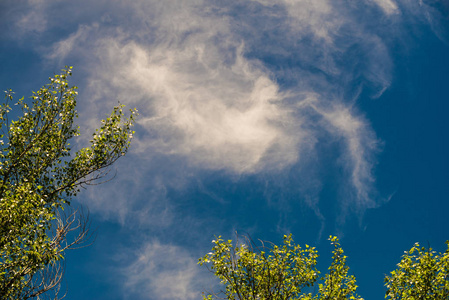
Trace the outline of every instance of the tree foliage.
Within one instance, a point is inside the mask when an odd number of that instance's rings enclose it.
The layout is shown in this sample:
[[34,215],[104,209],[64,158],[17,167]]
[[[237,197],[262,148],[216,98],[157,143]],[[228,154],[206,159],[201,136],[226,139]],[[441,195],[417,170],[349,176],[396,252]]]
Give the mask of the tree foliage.
[[387,290],[385,299],[398,299],[441,300],[445,300],[449,299],[449,241],[446,242],[448,247],[445,253],[441,253],[437,254],[432,248],[421,247],[417,242],[407,253],[407,250],[403,256],[396,270],[392,271],[385,279]]
[[329,272],[323,277],[324,283],[319,284],[319,294],[313,298],[315,299],[362,299],[357,296],[356,291],[357,287],[356,280],[354,275],[349,275],[349,268],[346,264],[347,255],[345,256],[337,237],[331,236],[329,239],[334,247],[333,253],[332,262],[328,270]]
[[[207,295],[203,295],[203,299],[264,299],[269,300],[306,299],[361,299],[356,294],[357,287],[354,276],[348,274],[348,269],[343,251],[336,237],[329,237],[334,247],[333,254],[333,260],[328,272],[324,277],[320,277],[320,273],[316,267],[318,254],[316,249],[307,245],[303,248],[299,245],[295,244],[291,235],[285,235],[283,245],[281,246],[261,241],[261,245],[257,246],[250,238],[246,237],[242,243],[238,239],[235,244],[230,240],[225,241],[219,237],[213,241],[214,245],[211,252],[199,259],[199,265],[210,265],[210,271],[221,280],[226,289],[218,293],[211,293]],[[324,281],[319,284],[319,292],[314,296],[311,291],[311,287],[315,286],[318,280]]]
[[[248,236],[241,241],[224,240],[220,237],[212,241],[214,245],[211,252],[199,259],[199,264],[207,266],[212,273],[221,280],[221,284],[226,288],[222,291],[203,294],[203,299],[234,299],[283,300],[292,299],[325,300],[362,299],[356,293],[357,286],[355,276],[349,274],[349,268],[346,264],[346,257],[337,238],[332,236],[329,239],[334,248],[332,252],[332,262],[324,276],[320,276],[316,267],[318,254],[316,249],[307,245],[303,248],[293,242],[291,235],[285,236],[283,246],[261,241],[258,247]],[[449,300],[449,241],[447,241],[448,248],[445,253],[437,253],[430,248],[420,247],[418,242],[403,256],[398,268],[385,278],[386,293],[385,298],[395,300]]]
[[[68,81],[71,71],[71,66],[52,78],[49,83],[33,94],[30,104],[22,98],[13,105],[13,92],[7,90],[4,103],[0,105],[0,294],[3,299],[24,299],[36,297],[51,290],[57,293],[62,274],[64,251],[82,243],[88,236],[88,217],[78,211],[70,211],[69,207],[70,201],[84,186],[96,183],[108,173],[108,167],[127,152],[132,136],[132,126],[137,111],[132,110],[129,118],[124,117],[122,105],[116,106],[109,117],[102,121],[102,125],[94,134],[89,147],[80,150],[72,154],[69,140],[79,135],[79,128],[73,124],[77,114],[76,109],[76,86],[69,87]],[[69,242],[68,233],[78,232]],[[11,116],[18,116],[14,121]]]

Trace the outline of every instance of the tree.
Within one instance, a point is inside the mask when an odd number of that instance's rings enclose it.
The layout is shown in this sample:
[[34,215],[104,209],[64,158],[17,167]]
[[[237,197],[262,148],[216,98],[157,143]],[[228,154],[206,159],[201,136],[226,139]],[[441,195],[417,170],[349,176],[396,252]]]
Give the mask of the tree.
[[444,300],[449,299],[449,240],[446,243],[448,247],[445,253],[441,253],[437,254],[431,247],[427,249],[421,246],[417,243],[407,252],[402,256],[401,262],[397,266],[399,268],[391,272],[390,276],[386,276],[385,283],[387,290],[385,298],[388,299]]
[[345,256],[336,237],[329,237],[334,247],[333,254],[333,260],[328,273],[321,279],[325,281],[319,284],[319,292],[314,296],[311,292],[307,293],[305,289],[309,290],[318,281],[320,272],[316,268],[318,254],[315,248],[307,245],[303,248],[294,243],[291,235],[284,235],[284,244],[280,247],[271,243],[263,242],[258,246],[247,236],[242,243],[238,240],[233,246],[232,240],[225,241],[219,237],[213,241],[214,245],[211,252],[199,259],[199,265],[211,264],[210,269],[220,280],[225,287],[225,291],[203,295],[203,299],[262,299],[266,300],[307,299],[361,299],[355,294],[357,287],[354,276],[348,274],[348,269]]
[[[79,135],[79,129],[74,125],[77,87],[67,85],[72,68],[67,66],[60,75],[50,78],[50,83],[33,93],[30,104],[22,98],[12,106],[13,94],[11,90],[6,92],[5,101],[0,107],[0,294],[3,299],[26,299],[39,296],[50,291],[54,292],[56,299],[63,273],[63,260],[65,251],[83,243],[89,237],[88,226],[88,217],[80,211],[70,209],[70,200],[77,195],[81,188],[97,183],[108,174],[109,167],[120,157],[127,152],[133,133],[131,129],[137,112],[132,109],[129,118],[125,118],[122,105],[116,106],[109,117],[102,121],[102,125],[94,134],[89,147],[80,150],[72,154],[69,141],[74,137]],[[15,120],[11,120],[13,114],[19,117]]]
[[317,296],[312,299],[362,299],[357,296],[356,291],[357,288],[355,276],[348,274],[349,268],[346,264],[347,255],[346,257],[340,245],[337,237],[331,236],[329,239],[334,247],[332,261],[331,265],[328,269],[329,273],[326,274],[324,278],[324,284],[319,284],[319,292]]

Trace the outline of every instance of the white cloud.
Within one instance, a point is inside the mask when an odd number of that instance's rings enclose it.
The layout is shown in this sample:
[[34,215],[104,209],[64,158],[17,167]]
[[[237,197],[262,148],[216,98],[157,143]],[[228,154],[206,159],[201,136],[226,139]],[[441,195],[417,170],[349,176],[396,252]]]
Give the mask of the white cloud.
[[384,12],[388,15],[392,14],[397,13],[399,12],[398,7],[394,0],[372,0],[380,7],[381,7]]
[[[161,174],[164,172],[155,172],[147,171],[152,169],[159,170],[166,168],[168,164],[162,165],[156,160],[152,161],[139,157],[129,155],[116,163],[115,166],[119,172],[114,180],[88,190],[84,191],[84,197],[80,197],[80,202],[88,207],[90,211],[101,214],[102,217],[107,219],[116,220],[123,225],[150,228],[158,230],[167,228],[173,224],[173,220],[176,212],[170,200],[167,195],[167,189],[172,186],[182,186],[180,181],[182,176],[174,174]],[[166,178],[170,178],[170,182],[165,182]]]
[[66,39],[63,39],[57,42],[52,45],[52,50],[49,52],[48,57],[50,59],[57,59],[60,63],[66,59],[68,55],[76,51],[82,51],[82,49],[78,49],[79,45],[82,45],[85,40],[88,36],[90,32],[88,32],[97,29],[99,24],[95,23],[91,26],[83,25],[79,26],[78,30],[74,33],[70,34]]
[[[339,163],[347,170],[346,184],[342,189],[351,191],[352,199],[342,199],[343,205],[354,205],[361,211],[374,205],[373,193],[375,180],[373,176],[378,140],[368,121],[356,112],[354,103],[363,89],[374,98],[381,96],[391,83],[392,63],[389,53],[386,28],[389,18],[400,18],[400,8],[408,6],[393,0],[375,0],[347,3],[324,0],[317,1],[263,0],[223,2],[193,1],[97,1],[82,1],[75,6],[60,6],[59,1],[30,3],[30,8],[35,8],[36,20],[48,20],[43,30],[57,26],[50,16],[67,15],[64,31],[70,33],[44,48],[46,57],[61,63],[69,58],[76,60],[90,88],[79,95],[83,128],[92,128],[117,100],[140,110],[139,128],[132,150],[137,162],[130,163],[129,170],[138,165],[137,177],[149,174],[157,156],[174,157],[177,162],[184,161],[183,169],[223,170],[231,174],[243,175],[286,170],[294,164],[306,165],[322,135],[327,134],[342,140]],[[123,220],[135,210],[124,201],[109,205]],[[141,190],[148,184],[160,191],[161,183],[143,181],[138,185]],[[380,13],[375,6],[380,7],[386,18],[376,20],[367,18]],[[101,196],[96,205],[100,207],[107,199]],[[374,21],[379,27],[371,26]]]
[[[122,45],[114,41],[107,41],[101,51],[108,51],[108,70],[101,70],[104,82],[111,82],[119,91],[125,102],[126,95],[136,93],[141,96],[130,104],[139,107],[143,112],[139,121],[146,129],[157,133],[158,139],[151,138],[137,141],[137,152],[146,153],[151,149],[169,154],[179,154],[188,158],[193,164],[212,169],[227,169],[239,173],[252,172],[269,164],[279,168],[296,161],[297,156],[296,146],[301,137],[301,133],[290,137],[285,130],[285,125],[292,122],[289,112],[281,107],[283,95],[279,92],[277,84],[270,79],[268,75],[254,64],[244,58],[240,50],[236,52],[234,61],[229,65],[223,62],[223,57],[217,56],[218,50],[211,44],[201,44],[195,41],[185,43],[182,48],[174,48],[158,47],[147,50],[134,42]],[[274,154],[265,157],[270,150]]]
[[47,20],[45,16],[45,11],[47,3],[43,0],[28,0],[29,9],[25,10],[25,13],[21,12],[20,17],[15,20],[16,24],[19,29],[20,34],[27,34],[31,32],[40,33],[44,32],[47,28]]
[[448,27],[449,21],[448,17],[449,9],[449,3],[446,1],[428,0],[426,1],[420,0],[418,9],[429,24],[432,30],[439,39],[449,45],[449,32]]
[[207,278],[202,275],[208,272],[200,272],[200,268],[197,264],[197,258],[192,257],[188,252],[181,248],[170,244],[163,244],[157,241],[153,241],[147,243],[135,253],[137,257],[132,263],[121,271],[125,278],[124,284],[125,298],[132,298],[127,295],[138,295],[144,299],[163,299],[178,300],[199,299],[201,296],[201,289],[207,287]]
[[359,116],[355,116],[351,109],[337,104],[332,109],[324,108],[314,107],[331,127],[329,131],[334,132],[334,135],[343,137],[345,150],[343,155],[344,161],[343,165],[347,168],[354,191],[353,193],[349,193],[345,196],[351,198],[355,201],[347,203],[349,209],[357,213],[362,213],[368,208],[377,207],[375,199],[371,194],[373,191],[373,184],[375,180],[373,176],[373,157],[379,149],[380,142],[376,140],[375,134],[370,127],[368,123]]
[[[157,153],[187,160],[187,166],[200,169],[223,170],[236,174],[278,171],[298,163],[307,163],[308,152],[313,151],[318,135],[327,132],[345,140],[345,146],[341,148],[342,163],[348,171],[347,185],[353,189],[353,200],[360,210],[374,205],[371,195],[374,180],[372,176],[376,138],[368,123],[350,109],[355,96],[346,99],[340,96],[362,78],[364,86],[371,87],[373,96],[378,98],[391,83],[391,63],[385,43],[374,33],[363,29],[352,15],[351,8],[339,7],[328,1],[278,1],[274,2],[255,1],[263,6],[258,13],[246,13],[244,19],[227,11],[225,6],[212,6],[202,1],[189,2],[169,1],[165,2],[141,1],[130,3],[119,1],[103,20],[78,26],[77,31],[53,45],[51,58],[63,60],[69,53],[85,62],[90,90],[80,95],[90,101],[80,115],[89,116],[83,122],[85,127],[94,128],[97,117],[103,115],[111,98],[140,110],[139,128],[132,151],[151,168],[153,158]],[[292,67],[293,77],[269,68],[262,59],[264,55],[272,57],[293,57],[293,66],[283,65],[282,69]],[[133,209],[121,203],[117,207],[123,220]],[[286,87],[279,84],[276,78],[291,80],[298,76],[294,87]],[[301,97],[307,93],[317,95],[312,106]],[[264,17],[265,31],[253,26],[258,23]],[[277,26],[283,35],[273,35],[269,31]],[[118,25],[125,19],[134,20],[126,27]],[[347,51],[358,50],[356,61]],[[139,177],[148,172],[140,168]],[[338,116],[348,121],[342,123]],[[248,31],[245,35],[240,27]]]

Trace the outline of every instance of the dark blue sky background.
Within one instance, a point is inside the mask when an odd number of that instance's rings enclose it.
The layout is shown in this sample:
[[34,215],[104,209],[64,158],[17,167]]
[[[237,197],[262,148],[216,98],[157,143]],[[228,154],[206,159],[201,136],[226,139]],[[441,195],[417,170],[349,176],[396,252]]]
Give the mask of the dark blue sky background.
[[324,272],[332,259],[327,236],[338,235],[359,286],[359,294],[367,300],[384,298],[383,277],[394,269],[402,254],[417,242],[444,252],[449,230],[448,203],[449,176],[448,172],[449,6],[447,1],[413,1],[391,0],[359,1],[215,1],[78,1],[30,1],[2,1],[0,28],[1,87],[14,89],[18,97],[27,96],[65,65],[74,65],[73,84],[79,86],[78,106],[83,136],[75,142],[78,147],[84,145],[98,122],[118,101],[141,111],[131,152],[116,165],[117,175],[113,181],[85,191],[78,200],[91,211],[92,227],[98,228],[96,241],[92,246],[67,253],[65,284],[68,299],[199,299],[202,291],[217,284],[210,273],[196,265],[197,259],[209,251],[214,234],[232,238],[235,231],[249,234],[254,238],[281,243],[282,235],[292,232],[297,243],[317,245],[320,254],[319,267]]

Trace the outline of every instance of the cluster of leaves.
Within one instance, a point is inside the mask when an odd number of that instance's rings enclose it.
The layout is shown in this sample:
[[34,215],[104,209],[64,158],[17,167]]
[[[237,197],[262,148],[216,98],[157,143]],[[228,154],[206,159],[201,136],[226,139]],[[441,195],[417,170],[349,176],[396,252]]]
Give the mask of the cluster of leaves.
[[446,243],[448,247],[444,254],[438,254],[431,248],[422,247],[417,243],[407,252],[403,256],[401,261],[397,266],[399,268],[391,272],[390,276],[386,276],[385,281],[387,289],[386,296],[387,299],[402,299],[443,300],[449,299],[449,240]]
[[356,291],[357,288],[355,276],[348,274],[349,268],[346,264],[347,255],[345,256],[337,237],[331,236],[329,239],[334,247],[332,261],[331,265],[328,270],[329,271],[324,278],[324,284],[319,284],[319,294],[313,299],[362,299],[357,296]]
[[[62,211],[83,186],[94,183],[107,174],[108,167],[127,152],[132,135],[131,128],[137,111],[132,110],[129,118],[125,118],[122,110],[123,106],[117,106],[94,135],[90,147],[82,149],[71,156],[70,139],[79,135],[78,127],[74,125],[77,88],[68,86],[68,78],[71,74],[71,68],[65,68],[60,75],[50,78],[50,83],[33,93],[30,105],[23,98],[13,105],[13,91],[7,91],[4,103],[0,105],[0,290],[3,299],[25,299],[38,296],[58,285],[61,276],[58,263],[63,257],[64,251],[85,238],[85,225],[71,213],[64,221],[61,217]],[[71,242],[67,242],[66,236],[74,227],[81,230],[80,235]],[[19,117],[15,120],[10,120],[12,114]],[[44,277],[50,275],[50,283]],[[47,269],[57,266],[52,272]]]
[[[275,300],[298,299],[361,299],[356,294],[355,277],[347,274],[349,269],[346,265],[346,258],[336,237],[330,237],[331,242],[334,246],[333,255],[333,261],[329,269],[329,273],[323,277],[319,277],[320,272],[316,268],[318,254],[316,249],[307,245],[303,248],[294,243],[291,235],[285,235],[282,247],[269,243],[269,247],[262,241],[261,246],[257,246],[247,237],[243,243],[237,242],[234,247],[232,240],[225,241],[219,237],[213,241],[214,245],[211,252],[199,259],[199,265],[211,264],[210,269],[226,288],[219,293],[211,293],[207,295],[203,295],[203,299],[221,298],[226,299],[270,299]],[[324,280],[324,284],[320,282],[318,294],[307,293],[303,291],[313,286],[320,279]]]

